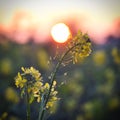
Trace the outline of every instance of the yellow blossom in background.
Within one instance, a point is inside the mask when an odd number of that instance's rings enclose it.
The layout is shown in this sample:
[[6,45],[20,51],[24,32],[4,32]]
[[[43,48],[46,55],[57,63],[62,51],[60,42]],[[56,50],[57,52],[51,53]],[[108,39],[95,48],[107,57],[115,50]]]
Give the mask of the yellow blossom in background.
[[97,92],[100,93],[108,95],[110,95],[113,89],[113,85],[115,84],[109,83],[105,83],[103,84],[98,86],[97,88]]
[[88,119],[92,119],[93,115],[93,112],[94,106],[92,102],[88,102],[84,104],[83,108],[85,112],[85,118]]
[[93,107],[93,103],[92,102],[88,102],[84,104],[83,109],[87,112],[88,112],[92,111]]
[[6,119],[8,115],[8,114],[9,113],[5,112],[0,116],[0,120],[6,120]]
[[118,98],[117,97],[115,98],[110,99],[109,103],[108,104],[109,108],[111,109],[115,109],[120,106],[120,103]]
[[11,102],[16,103],[17,103],[19,102],[19,98],[17,93],[12,87],[8,87],[5,91],[5,95],[4,93],[6,99]]
[[95,64],[95,65],[100,66],[105,64],[106,62],[106,53],[102,50],[98,50],[100,51],[96,51],[93,55],[93,60]]
[[108,82],[113,84],[115,79],[115,73],[113,69],[107,68],[105,71],[105,77],[107,78]]
[[9,117],[9,120],[21,120],[17,117],[12,115]]
[[76,105],[76,100],[71,98],[68,99],[70,100],[66,100],[65,103],[66,109],[69,111],[73,111],[71,110],[75,109]]
[[85,120],[83,116],[82,115],[78,115],[76,120]]
[[0,61],[0,72],[1,72],[6,75],[10,74],[12,71],[12,61],[10,59],[6,58]]
[[50,70],[52,67],[52,66],[49,61],[48,63],[49,60],[49,57],[47,52],[43,49],[39,49],[41,50],[37,53],[38,64],[42,69],[46,70]]
[[120,65],[120,50],[117,50],[119,49],[115,47],[112,49],[112,53],[111,53],[113,57],[113,59],[115,63]]

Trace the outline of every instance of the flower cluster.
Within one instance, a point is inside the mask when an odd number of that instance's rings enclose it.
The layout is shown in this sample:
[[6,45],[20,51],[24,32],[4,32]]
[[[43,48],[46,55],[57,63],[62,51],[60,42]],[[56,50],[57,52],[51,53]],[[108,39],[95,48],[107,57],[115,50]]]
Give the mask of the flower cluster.
[[[16,78],[15,79],[15,84],[17,87],[24,88],[27,84],[27,82],[29,86],[29,83],[35,82],[34,83],[38,82],[40,84],[42,80],[41,73],[40,75],[39,71],[32,67],[28,68],[24,68],[22,67],[21,69],[23,73],[21,75],[19,71],[18,74]],[[31,77],[33,80],[34,81],[30,81]]]
[[[43,83],[42,77],[40,72],[34,68],[33,67],[27,68],[23,68],[22,66],[21,70],[22,68],[22,72],[20,75],[20,71],[18,74],[15,79],[15,85],[23,90],[21,92],[22,95],[25,94],[26,90],[25,92],[26,89],[29,96],[29,103],[32,103],[35,98],[38,101],[36,102],[40,102],[46,99],[50,88],[50,84],[48,83]],[[56,90],[55,92],[56,82],[55,80],[54,80],[51,91],[50,96],[47,103],[45,107],[48,108],[52,107],[54,104],[54,102],[58,100],[57,96],[56,98],[57,92]]]
[[[35,97],[37,98],[37,102],[41,102],[43,98],[45,101],[47,98],[47,96],[49,92],[50,88],[50,84],[46,82],[43,86],[43,83],[41,86],[35,88],[40,88],[38,89],[40,90],[36,89],[35,91],[33,90],[34,96]],[[48,109],[54,106],[54,103],[58,100],[57,96],[56,96],[58,92],[55,90],[56,84],[57,82],[54,80],[51,91],[48,101],[45,107]],[[34,90],[35,89],[34,86],[33,88]]]
[[[46,105],[46,108],[49,108],[54,106],[54,104],[58,99],[56,96],[58,92],[54,90],[56,89],[55,88],[57,83],[54,79],[51,91],[49,100]],[[49,87],[50,87],[50,86],[49,85]]]
[[80,60],[78,59],[82,59],[90,55],[91,51],[91,43],[90,42],[87,34],[81,34],[83,33],[79,31],[76,36],[72,39],[72,42],[71,40],[68,46],[68,49],[71,49],[72,59],[73,57],[73,63],[76,63]]
[[27,81],[27,79],[23,78],[22,77],[20,73],[18,71],[18,74],[16,78],[15,77],[16,81],[15,79],[15,85],[18,87],[22,88],[26,85]]

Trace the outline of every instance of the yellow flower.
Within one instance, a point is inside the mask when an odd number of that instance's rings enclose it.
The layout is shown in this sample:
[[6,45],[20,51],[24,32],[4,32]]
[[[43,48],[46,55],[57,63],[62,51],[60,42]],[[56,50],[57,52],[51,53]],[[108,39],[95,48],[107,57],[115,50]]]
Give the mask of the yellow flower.
[[53,101],[59,100],[58,99],[58,98],[54,96],[50,99]]
[[40,81],[36,81],[34,84],[34,86],[39,88],[42,87],[43,83]]
[[39,71],[32,67],[28,68],[26,68],[22,67],[21,70],[25,73],[23,74],[28,74],[32,75],[32,76],[36,81],[41,80],[42,80],[41,73]]
[[46,108],[49,108],[53,107],[54,103],[55,102],[50,101],[48,102],[47,103]]
[[29,85],[27,89],[28,93],[31,93],[32,89]]
[[50,93],[54,96],[56,96],[58,92],[57,91],[53,91]]
[[37,102],[40,102],[41,101],[41,97],[40,94],[34,94],[34,98],[35,96],[37,98]]
[[[41,73],[39,73],[39,71],[32,67],[28,68],[21,67],[23,68],[21,68],[22,72],[21,75],[18,71],[18,74],[16,78],[15,79],[15,85],[20,88],[22,88],[21,93],[22,96],[26,91],[25,91],[26,89],[29,94],[29,99],[30,103],[32,103],[35,97],[36,99],[37,97],[37,102],[40,102],[41,98],[40,99],[41,94],[45,91],[42,92],[43,86],[42,80]],[[30,75],[29,77],[28,79],[28,75]],[[47,88],[47,83],[46,86]]]
[[48,102],[47,101],[46,107],[50,112],[51,113],[55,112],[57,107],[57,102],[59,99],[57,97],[53,96],[52,98],[51,96],[51,100],[50,98]]
[[79,33],[72,39],[74,40],[70,42],[68,48],[69,49],[71,49],[72,59],[73,57],[73,63],[77,63],[78,62],[82,59],[90,55],[91,51],[91,44],[89,40],[88,41],[88,37],[87,34],[82,34],[81,32],[77,32]]
[[85,43],[87,44],[83,45],[83,47],[79,55],[81,56],[79,57],[85,57],[89,56],[89,55],[91,52],[91,43]]
[[37,87],[31,87],[33,95],[34,94],[35,94],[39,92],[39,88]]
[[53,86],[56,86],[57,83],[54,79],[53,84]]
[[49,89],[50,87],[49,83],[45,83],[44,87],[45,89]]
[[25,85],[27,81],[26,79],[22,78],[21,74],[19,72],[17,76],[15,79],[15,85],[18,87],[23,88]]

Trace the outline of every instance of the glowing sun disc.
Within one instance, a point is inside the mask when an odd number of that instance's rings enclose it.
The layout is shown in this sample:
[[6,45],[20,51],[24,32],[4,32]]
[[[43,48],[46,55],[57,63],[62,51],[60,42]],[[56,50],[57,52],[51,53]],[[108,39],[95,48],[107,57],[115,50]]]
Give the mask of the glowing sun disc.
[[70,30],[69,30],[68,26],[63,23],[57,23],[59,24],[54,25],[51,30],[51,34],[53,38],[56,42],[63,43],[67,41],[70,35]]

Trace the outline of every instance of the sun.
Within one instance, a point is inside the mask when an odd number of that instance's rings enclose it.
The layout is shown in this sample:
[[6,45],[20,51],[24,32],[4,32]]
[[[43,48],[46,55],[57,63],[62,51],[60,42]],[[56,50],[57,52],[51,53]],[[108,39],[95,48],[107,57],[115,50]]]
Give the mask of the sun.
[[58,23],[54,25],[51,30],[51,34],[54,40],[59,43],[63,43],[67,41],[70,35],[70,31],[68,26],[63,23]]

